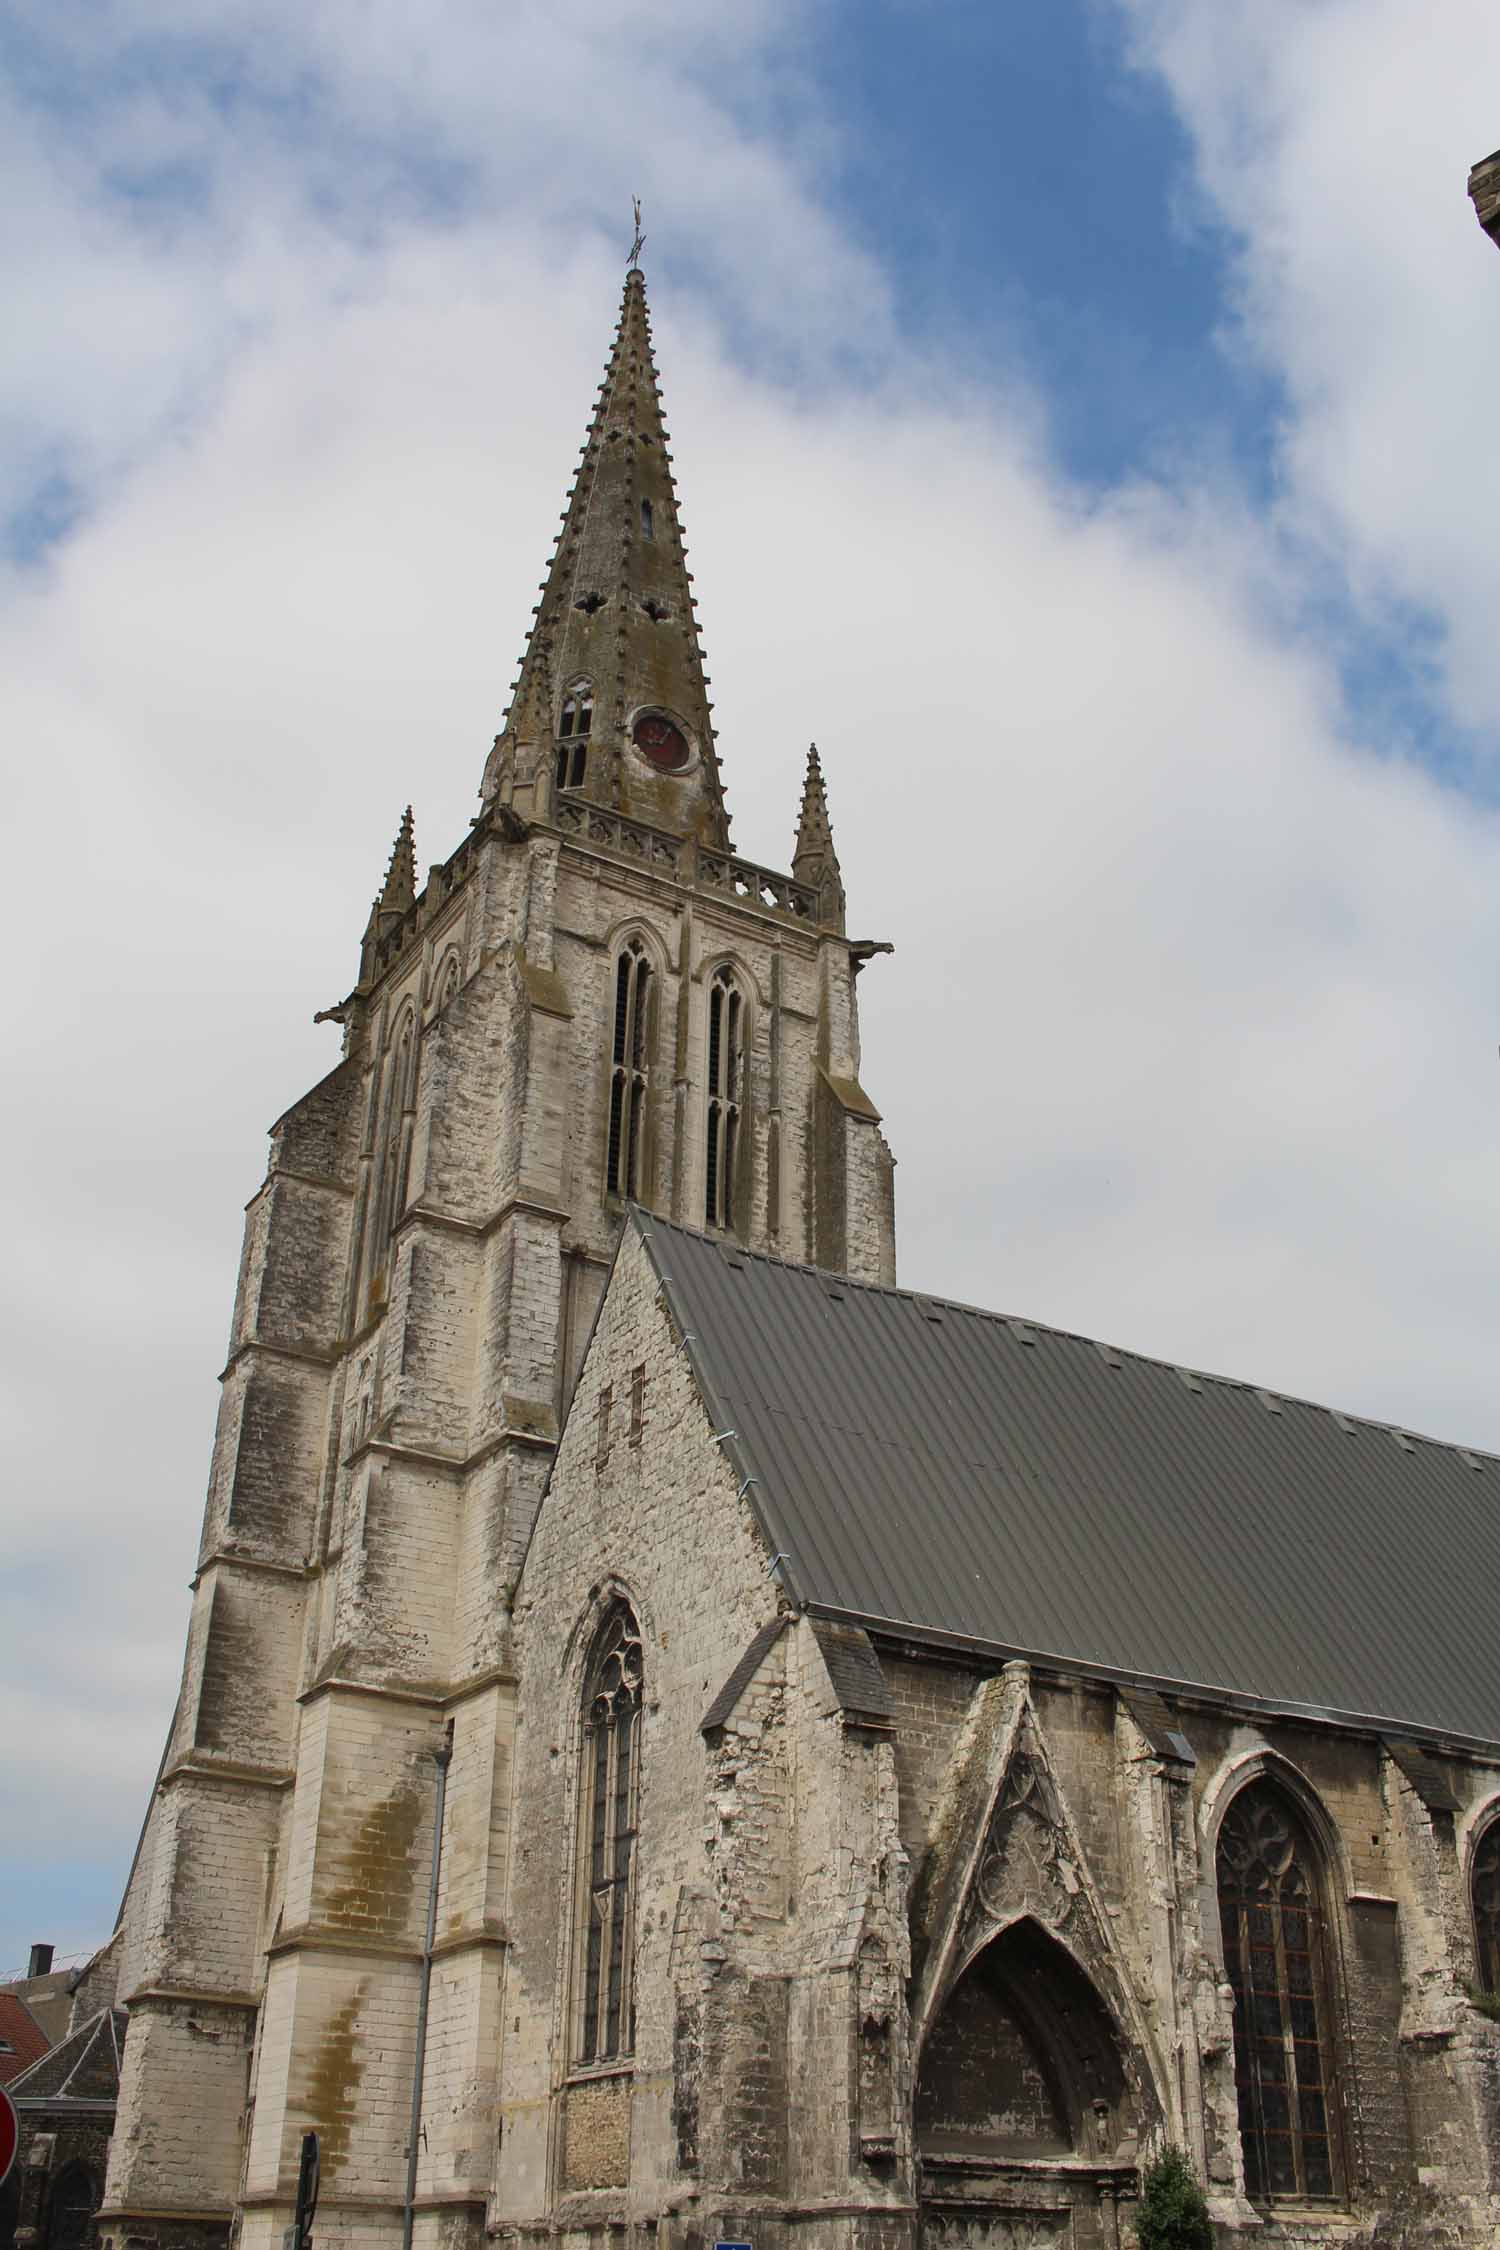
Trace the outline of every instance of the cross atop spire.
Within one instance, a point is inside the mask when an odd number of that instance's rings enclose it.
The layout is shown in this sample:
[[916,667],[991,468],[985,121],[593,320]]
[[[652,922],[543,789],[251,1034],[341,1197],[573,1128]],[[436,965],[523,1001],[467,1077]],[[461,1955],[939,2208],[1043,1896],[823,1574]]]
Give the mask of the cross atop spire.
[[728,834],[695,611],[653,352],[643,273],[634,262],[627,273],[615,337],[501,734],[486,772],[485,798],[533,784],[533,812],[568,792],[723,849]]
[[845,900],[838,859],[834,845],[823,774],[816,744],[810,744],[792,865],[794,878],[819,890],[821,922],[844,928]]

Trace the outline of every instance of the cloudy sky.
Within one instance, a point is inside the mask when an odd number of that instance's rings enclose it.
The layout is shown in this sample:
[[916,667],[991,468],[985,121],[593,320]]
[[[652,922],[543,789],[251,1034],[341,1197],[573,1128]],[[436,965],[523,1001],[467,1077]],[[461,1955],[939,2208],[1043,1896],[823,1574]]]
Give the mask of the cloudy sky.
[[615,317],[634,190],[645,200],[649,289],[740,851],[785,865],[807,740],[822,746],[856,931],[897,944],[864,978],[865,1074],[896,1151],[904,1279],[1440,1434],[1500,1447],[1493,1326],[1500,1261],[1500,658],[1495,625],[1500,262],[1465,200],[1466,168],[1500,139],[1500,16],[1489,0],[1048,0],[441,1],[420,10],[388,0],[14,0],[0,37],[5,350],[0,358],[1,633],[12,961],[5,1137],[0,1974],[38,1937],[76,1953],[108,1934],[175,1688],[240,1231],[272,1119],[337,1058],[337,1032],[310,1019],[351,985],[363,917],[408,797],[425,866],[464,834]]

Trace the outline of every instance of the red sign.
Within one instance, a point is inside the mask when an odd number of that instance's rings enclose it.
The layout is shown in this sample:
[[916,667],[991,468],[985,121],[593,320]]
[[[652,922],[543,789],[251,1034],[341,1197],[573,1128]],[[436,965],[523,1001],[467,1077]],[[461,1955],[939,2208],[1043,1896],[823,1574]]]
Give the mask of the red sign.
[[0,2086],[0,2185],[7,2178],[15,2159],[18,2141],[18,2122],[17,2113],[11,2098],[4,2088]]

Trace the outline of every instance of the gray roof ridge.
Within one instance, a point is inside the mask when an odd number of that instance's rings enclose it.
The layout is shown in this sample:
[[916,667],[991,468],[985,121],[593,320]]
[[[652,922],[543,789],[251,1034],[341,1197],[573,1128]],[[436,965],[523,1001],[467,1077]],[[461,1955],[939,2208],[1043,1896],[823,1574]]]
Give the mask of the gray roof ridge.
[[1008,1314],[964,1300],[902,1285],[873,1282],[780,1253],[747,1246],[732,1237],[665,1218],[640,1206],[631,1206],[648,1241],[651,1228],[693,1238],[729,1256],[807,1274],[848,1289],[934,1307],[1001,1326],[1023,1327],[1043,1336],[1084,1345],[1147,1366],[1229,1390],[1249,1393],[1329,1416],[1337,1421],[1411,1443],[1439,1447],[1500,1469],[1500,1451],[1416,1430],[1408,1424],[1382,1420],[1247,1378],[1224,1374],[1024,1315]]

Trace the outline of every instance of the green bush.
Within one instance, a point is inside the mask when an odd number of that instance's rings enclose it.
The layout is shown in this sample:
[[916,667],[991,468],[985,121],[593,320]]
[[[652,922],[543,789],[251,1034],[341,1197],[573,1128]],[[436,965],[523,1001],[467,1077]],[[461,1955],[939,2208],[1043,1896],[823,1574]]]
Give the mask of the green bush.
[[1142,2180],[1141,2196],[1135,2223],[1140,2250],[1213,2250],[1213,2232],[1204,2195],[1183,2152],[1170,2146],[1146,2168]]

